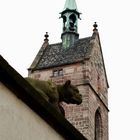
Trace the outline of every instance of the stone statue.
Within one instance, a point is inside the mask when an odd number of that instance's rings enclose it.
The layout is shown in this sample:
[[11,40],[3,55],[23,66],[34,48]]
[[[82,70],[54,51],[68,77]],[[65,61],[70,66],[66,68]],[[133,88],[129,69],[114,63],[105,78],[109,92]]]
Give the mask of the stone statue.
[[66,81],[65,84],[61,85],[57,85],[55,84],[51,81],[43,81],[30,78],[25,78],[37,91],[45,97],[48,101],[49,102],[56,108],[58,112],[63,113],[61,114],[65,115],[65,112],[63,108],[60,103],[63,102],[67,103],[68,104],[78,104],[78,105],[82,103],[82,97],[77,87],[71,84],[71,81],[69,80]]

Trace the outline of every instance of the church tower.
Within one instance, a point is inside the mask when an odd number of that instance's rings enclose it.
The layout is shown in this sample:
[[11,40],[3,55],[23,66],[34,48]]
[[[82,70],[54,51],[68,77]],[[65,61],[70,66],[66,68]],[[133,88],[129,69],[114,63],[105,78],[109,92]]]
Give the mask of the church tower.
[[72,84],[76,85],[82,95],[83,100],[81,105],[74,105],[62,103],[63,108],[64,107],[66,119],[71,123],[89,140],[108,140],[108,86],[109,88],[107,78],[103,56],[97,23],[95,22],[93,26],[93,34],[89,37],[83,38],[79,38],[78,29],[78,19],[80,19],[80,14],[77,9],[76,0],[66,0],[66,2],[63,10],[60,14],[63,22],[62,33],[61,38],[63,42],[53,44],[49,44],[48,39],[48,32],[45,36],[44,42],[33,62],[29,69],[29,77],[42,80],[47,80],[49,79],[53,81],[57,84],[63,84],[67,80],[71,80]]

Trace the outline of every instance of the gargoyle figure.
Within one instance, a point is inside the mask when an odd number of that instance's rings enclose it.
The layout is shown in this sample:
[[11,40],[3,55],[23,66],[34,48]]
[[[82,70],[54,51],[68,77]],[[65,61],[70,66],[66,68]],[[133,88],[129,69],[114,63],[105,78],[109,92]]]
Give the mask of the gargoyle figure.
[[63,108],[60,104],[60,102],[66,102],[68,104],[78,104],[78,105],[82,103],[82,97],[77,87],[71,84],[71,81],[69,80],[66,81],[65,84],[61,85],[55,85],[53,82],[49,81],[43,81],[30,78],[25,78],[38,92],[44,96],[45,96],[45,97],[48,101],[49,102],[59,111],[57,112],[63,113],[61,114],[65,115],[65,112]]

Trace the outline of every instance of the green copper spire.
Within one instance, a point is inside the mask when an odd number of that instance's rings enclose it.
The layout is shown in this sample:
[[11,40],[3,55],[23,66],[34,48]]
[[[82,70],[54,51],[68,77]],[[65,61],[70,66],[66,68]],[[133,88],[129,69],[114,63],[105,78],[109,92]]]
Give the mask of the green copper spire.
[[63,19],[63,27],[62,29],[63,31],[61,36],[62,40],[62,45],[64,48],[68,48],[69,47],[79,38],[78,29],[78,19],[80,18],[80,14],[82,14],[78,12],[76,2],[75,0],[66,0],[65,5],[63,11],[59,14],[61,14],[61,18]]
[[65,5],[63,10],[67,10],[67,9],[71,10],[75,10],[78,11],[77,8],[76,1],[74,0],[66,0]]

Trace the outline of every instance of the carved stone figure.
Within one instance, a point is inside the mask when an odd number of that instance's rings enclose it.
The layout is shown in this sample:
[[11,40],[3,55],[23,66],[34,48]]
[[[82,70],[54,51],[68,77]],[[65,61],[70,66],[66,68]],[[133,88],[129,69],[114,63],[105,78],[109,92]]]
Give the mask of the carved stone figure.
[[43,81],[30,78],[25,78],[37,91],[45,97],[48,101],[49,102],[59,111],[57,112],[63,113],[61,114],[65,115],[65,112],[63,108],[60,104],[62,102],[66,102],[68,104],[78,104],[78,105],[82,103],[82,97],[77,87],[71,84],[71,81],[69,80],[66,81],[65,84],[61,85],[57,85],[55,84],[51,81]]

